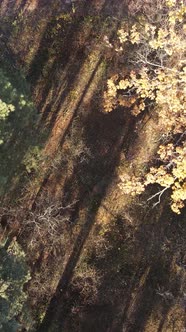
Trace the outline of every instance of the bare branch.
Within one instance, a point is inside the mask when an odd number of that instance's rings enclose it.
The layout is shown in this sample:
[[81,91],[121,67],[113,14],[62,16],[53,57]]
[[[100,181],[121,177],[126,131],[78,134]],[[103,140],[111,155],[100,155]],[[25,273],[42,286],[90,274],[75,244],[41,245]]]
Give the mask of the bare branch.
[[171,187],[166,187],[164,188],[160,191],[153,195],[149,198],[146,200],[149,201],[158,196],[158,201],[157,202],[153,204],[153,208],[159,204],[160,204],[161,200],[161,197],[166,190],[170,188]]

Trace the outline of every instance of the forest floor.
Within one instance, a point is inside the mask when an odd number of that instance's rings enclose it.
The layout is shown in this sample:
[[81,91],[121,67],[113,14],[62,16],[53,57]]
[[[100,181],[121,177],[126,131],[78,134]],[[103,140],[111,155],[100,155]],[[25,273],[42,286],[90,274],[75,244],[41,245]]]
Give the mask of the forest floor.
[[[114,38],[120,19],[126,16],[125,2],[109,1],[91,1],[89,8],[83,0],[75,12],[68,6],[57,11],[58,3],[46,13],[47,4],[43,4],[43,8],[34,9],[34,1],[26,16],[23,5],[22,16],[16,18],[17,29],[12,30],[9,41],[19,64],[24,70],[39,117],[33,125],[32,136],[39,132],[41,138],[40,143],[36,141],[34,146],[41,146],[36,157],[36,166],[32,166],[17,204],[26,216],[21,219],[17,236],[26,251],[33,277],[27,286],[29,301],[34,313],[34,319],[42,323],[37,331],[92,332],[182,332],[185,327],[185,308],[183,304],[183,297],[185,282],[184,256],[186,240],[186,225],[183,212],[182,216],[175,216],[170,210],[166,198],[155,208],[146,200],[155,193],[152,188],[140,197],[133,199],[122,192],[118,186],[120,175],[142,174],[154,156],[161,133],[156,116],[147,113],[137,119],[130,115],[130,110],[119,108],[108,114],[102,112],[102,97],[106,84],[106,79],[117,70],[123,70],[123,60],[114,57],[111,50],[105,47],[104,36]],[[14,197],[18,187],[14,185],[10,197]],[[15,41],[21,30],[19,46]],[[43,222],[38,225],[38,219]]]

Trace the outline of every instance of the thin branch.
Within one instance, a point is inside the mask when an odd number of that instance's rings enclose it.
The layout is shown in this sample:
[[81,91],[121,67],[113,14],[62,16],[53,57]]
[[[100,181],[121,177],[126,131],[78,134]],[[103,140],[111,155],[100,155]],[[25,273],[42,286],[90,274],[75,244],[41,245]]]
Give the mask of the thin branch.
[[132,60],[129,62],[134,63],[141,63],[150,65],[156,67],[163,69],[168,70],[172,72],[181,73],[179,72],[181,71],[177,70],[167,67],[160,65],[159,65],[155,63],[150,62],[147,60],[139,59],[141,60],[136,61]]
[[153,208],[159,204],[160,204],[161,200],[161,197],[166,190],[170,188],[168,187],[163,188],[161,191],[160,191],[153,195],[149,198],[146,200],[149,201],[156,197],[157,195],[158,197],[158,201],[157,202],[153,204]]

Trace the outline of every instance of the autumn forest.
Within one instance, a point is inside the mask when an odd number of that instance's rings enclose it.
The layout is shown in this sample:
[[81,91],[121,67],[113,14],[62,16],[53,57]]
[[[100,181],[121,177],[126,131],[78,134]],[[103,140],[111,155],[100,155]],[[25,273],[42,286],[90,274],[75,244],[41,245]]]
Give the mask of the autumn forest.
[[0,332],[186,332],[186,119],[186,4],[183,0],[0,0]]

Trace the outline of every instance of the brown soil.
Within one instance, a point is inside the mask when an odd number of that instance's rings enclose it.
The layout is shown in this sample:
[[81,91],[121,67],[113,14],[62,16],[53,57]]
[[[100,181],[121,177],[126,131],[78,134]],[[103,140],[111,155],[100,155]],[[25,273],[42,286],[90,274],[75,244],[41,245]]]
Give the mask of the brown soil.
[[[22,220],[18,238],[26,250],[32,271],[32,278],[27,288],[30,304],[34,311],[34,319],[41,322],[37,326],[37,331],[49,332],[92,332],[179,332],[184,331],[185,308],[182,303],[185,281],[185,270],[182,263],[182,257],[185,250],[185,212],[180,216],[176,216],[171,212],[166,197],[154,210],[147,202],[147,198],[154,193],[152,188],[138,199],[134,200],[121,192],[118,186],[120,174],[143,173],[156,151],[158,140],[161,134],[156,117],[146,114],[139,118],[132,117],[128,109],[119,108],[109,114],[102,113],[102,97],[108,75],[119,65],[117,60],[105,47],[103,40],[105,33],[112,41],[121,18],[126,15],[126,5],[124,1],[79,1],[75,3],[75,13],[68,4],[60,10],[58,0],[51,7],[49,2],[26,1],[12,1],[8,11],[15,14],[21,9],[25,20],[19,20],[22,31],[19,46],[15,41],[15,32],[10,35],[10,44],[19,59],[18,63],[26,68],[27,79],[31,85],[33,98],[41,117],[37,125],[40,131],[47,128],[48,134],[42,153],[43,158],[39,175],[34,173],[26,187],[21,203],[27,214],[41,211],[53,203],[62,205],[59,215],[61,221],[59,234],[55,234],[55,239],[43,229],[34,242],[33,235]],[[1,1],[0,5],[1,15],[7,11],[6,1]],[[61,15],[61,27],[57,30],[57,19]],[[36,25],[39,16],[41,25]],[[35,39],[31,37],[35,30]]]

